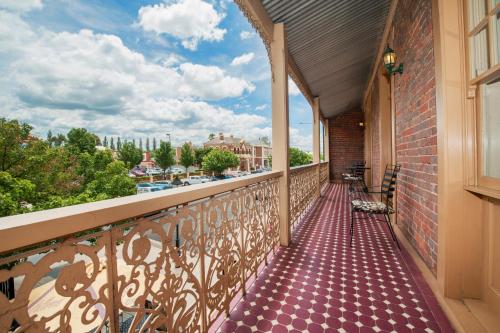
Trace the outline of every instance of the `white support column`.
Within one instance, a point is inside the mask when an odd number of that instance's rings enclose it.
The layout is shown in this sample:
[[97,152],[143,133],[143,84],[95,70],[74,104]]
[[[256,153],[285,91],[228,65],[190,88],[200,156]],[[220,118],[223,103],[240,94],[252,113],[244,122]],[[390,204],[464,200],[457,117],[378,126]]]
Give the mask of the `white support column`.
[[324,150],[324,160],[325,162],[329,162],[329,121],[328,119],[324,119],[323,125],[324,131],[324,146],[323,144]]
[[323,125],[324,131],[324,161],[327,162],[328,162],[328,177],[327,179],[329,183],[330,181],[330,168],[329,149],[329,121],[328,119],[324,119]]
[[319,101],[319,97],[315,97],[313,101],[313,163],[319,163],[320,161],[320,119],[319,112],[320,114]]
[[319,112],[320,114],[319,103],[319,97],[314,97],[313,102],[313,145],[312,150],[313,148],[313,163],[318,164],[316,167],[317,172],[316,179],[317,197],[319,197],[321,193],[320,170],[320,165],[319,167],[320,159],[320,119]]
[[283,23],[274,24],[273,39],[271,44],[272,80],[272,169],[275,170],[283,171],[283,175],[279,181],[279,194],[280,244],[288,247],[290,240],[289,201],[289,175],[290,171],[289,166],[289,126],[288,93],[288,75],[287,70],[288,54],[285,28]]

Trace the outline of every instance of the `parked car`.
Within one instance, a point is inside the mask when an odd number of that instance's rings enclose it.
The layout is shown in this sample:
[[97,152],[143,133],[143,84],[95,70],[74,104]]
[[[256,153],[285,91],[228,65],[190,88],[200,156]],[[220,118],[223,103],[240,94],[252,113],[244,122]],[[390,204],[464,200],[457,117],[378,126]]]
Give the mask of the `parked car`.
[[181,180],[180,180],[178,176],[177,175],[171,183],[174,186],[182,186],[183,184]]
[[130,170],[130,174],[132,174],[136,176],[145,176],[145,173],[139,168],[134,168]]
[[160,168],[148,168],[145,173],[148,175],[158,175],[163,174],[163,170]]
[[205,183],[210,181],[209,179],[199,176],[190,176],[181,180],[184,186],[185,185],[189,185]]
[[173,188],[173,186],[171,182],[166,180],[162,180],[164,181],[156,181],[155,180],[154,185],[163,187],[163,189],[169,189]]
[[140,183],[136,185],[136,188],[137,194],[144,193],[154,192],[159,191],[166,189],[164,186],[156,185],[152,183]]
[[168,169],[171,174],[177,175],[175,174],[180,174],[184,173],[184,170],[180,169],[182,168],[176,167],[172,167]]

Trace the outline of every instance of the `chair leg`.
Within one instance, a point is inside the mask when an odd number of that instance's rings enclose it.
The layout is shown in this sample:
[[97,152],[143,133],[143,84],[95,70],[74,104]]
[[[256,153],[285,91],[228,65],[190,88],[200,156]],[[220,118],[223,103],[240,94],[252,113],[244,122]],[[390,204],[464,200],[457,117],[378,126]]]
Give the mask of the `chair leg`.
[[396,242],[398,249],[401,249],[398,241],[394,230],[392,224],[391,224],[389,216],[386,213],[385,215],[386,223],[388,227],[391,234],[392,239]]
[[352,244],[354,232],[354,211],[351,210],[351,217],[350,234],[350,247],[352,247]]

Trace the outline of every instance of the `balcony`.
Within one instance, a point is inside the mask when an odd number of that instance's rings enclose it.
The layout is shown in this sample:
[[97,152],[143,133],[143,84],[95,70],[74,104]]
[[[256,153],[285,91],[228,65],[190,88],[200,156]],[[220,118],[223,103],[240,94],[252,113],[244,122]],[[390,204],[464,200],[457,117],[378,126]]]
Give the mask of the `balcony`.
[[328,182],[328,162],[295,168],[291,169],[289,210],[290,224],[294,230],[290,247],[280,247],[279,180],[283,172],[274,172],[211,184],[196,185],[166,193],[154,193],[4,218],[2,222],[0,251],[5,254],[0,261],[2,286],[0,319],[1,331],[122,332],[205,332],[209,331],[234,332],[261,331],[284,332],[296,330],[354,332],[451,332],[448,322],[406,253],[398,251],[385,229],[373,220],[362,225],[357,247],[349,248],[348,227],[349,209],[345,186]]

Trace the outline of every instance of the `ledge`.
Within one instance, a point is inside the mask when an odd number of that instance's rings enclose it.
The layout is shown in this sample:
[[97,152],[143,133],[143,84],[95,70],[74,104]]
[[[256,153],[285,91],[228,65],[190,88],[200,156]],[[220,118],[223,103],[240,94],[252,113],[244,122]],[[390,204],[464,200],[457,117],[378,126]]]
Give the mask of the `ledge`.
[[500,200],[500,190],[496,190],[484,187],[476,186],[464,186],[464,189],[474,194],[476,194]]
[[83,231],[155,212],[172,207],[192,202],[262,182],[273,178],[282,177],[283,171],[273,171],[235,179],[223,180],[162,191],[141,194],[70,206],[0,218],[0,254],[5,252]]

